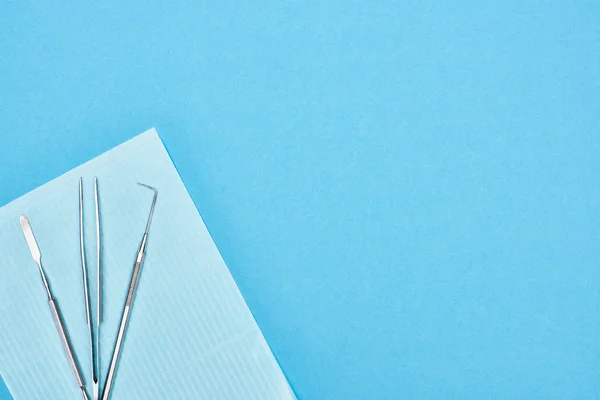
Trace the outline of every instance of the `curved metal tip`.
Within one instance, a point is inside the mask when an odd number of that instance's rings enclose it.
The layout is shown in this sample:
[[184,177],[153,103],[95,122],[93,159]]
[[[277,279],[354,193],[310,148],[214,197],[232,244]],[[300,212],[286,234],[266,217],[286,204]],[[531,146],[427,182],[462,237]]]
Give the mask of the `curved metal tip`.
[[143,183],[138,182],[137,184],[141,186],[145,187],[155,192],[156,195],[158,190],[153,187]]
[[145,187],[153,191],[154,195],[149,215],[145,232],[145,234],[148,234],[149,229],[153,214],[157,198],[158,193],[157,189],[151,186],[138,182],[138,185]]

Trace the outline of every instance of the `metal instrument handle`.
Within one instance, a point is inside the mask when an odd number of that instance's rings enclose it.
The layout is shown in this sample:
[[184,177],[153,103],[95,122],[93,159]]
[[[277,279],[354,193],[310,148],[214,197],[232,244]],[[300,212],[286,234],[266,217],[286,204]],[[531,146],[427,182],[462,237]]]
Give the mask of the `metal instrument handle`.
[[102,400],[109,400],[111,389],[113,384],[118,363],[125,335],[129,320],[130,312],[137,288],[141,270],[145,255],[145,251],[147,243],[148,233],[156,202],[158,191],[154,188],[145,184],[139,183],[141,185],[153,191],[154,195],[146,227],[134,266],[125,304],[124,306],[118,334],[113,353],[109,370],[102,395]]
[[84,383],[75,358],[70,341],[63,323],[62,318],[60,312],[56,303],[53,299],[49,299],[48,303],[52,313],[57,329],[71,368],[74,376],[77,383],[80,388],[84,387]]
[[138,283],[140,275],[143,260],[140,260],[135,263],[130,283],[127,297],[125,305],[130,307],[134,298]]
[[[129,320],[131,308],[137,287],[143,262],[145,253],[140,251],[136,260],[134,267],[122,316],[109,370],[106,380],[104,390],[102,394],[102,400],[108,400],[110,396],[111,391],[124,340],[125,335]],[[145,238],[144,240],[141,249],[145,249]]]
[[125,333],[129,318],[130,312],[130,306],[125,306],[123,313],[115,346],[108,374],[106,378],[105,386],[102,395],[102,400],[108,400],[110,397],[112,386],[114,381],[115,375],[121,352]]

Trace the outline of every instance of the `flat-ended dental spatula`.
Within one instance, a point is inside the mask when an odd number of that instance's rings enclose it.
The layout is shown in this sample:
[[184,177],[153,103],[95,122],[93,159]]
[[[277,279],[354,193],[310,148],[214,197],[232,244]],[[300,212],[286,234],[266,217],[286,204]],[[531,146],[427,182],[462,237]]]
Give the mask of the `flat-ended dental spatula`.
[[46,292],[49,306],[65,352],[76,382],[82,394],[83,400],[89,400],[78,364],[73,351],[72,346],[59,309],[55,299],[52,293],[41,262],[41,254],[39,248],[32,231],[29,220],[26,216],[21,215],[20,220],[20,224],[27,243],[32,257],[38,267]]

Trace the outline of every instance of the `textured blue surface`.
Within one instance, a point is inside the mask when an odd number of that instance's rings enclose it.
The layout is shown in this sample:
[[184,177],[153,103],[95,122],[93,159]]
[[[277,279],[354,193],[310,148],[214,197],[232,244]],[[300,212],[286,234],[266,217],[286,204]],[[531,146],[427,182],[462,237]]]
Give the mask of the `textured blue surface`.
[[336,399],[458,398],[590,399],[600,397],[600,289],[599,221],[600,217],[600,55],[600,4],[580,1],[559,4],[503,2],[386,3],[329,1],[264,4],[175,5],[167,7],[107,2],[88,6],[4,3],[0,19],[0,205],[7,202],[150,127],[156,126],[214,239],[280,363],[301,399]]

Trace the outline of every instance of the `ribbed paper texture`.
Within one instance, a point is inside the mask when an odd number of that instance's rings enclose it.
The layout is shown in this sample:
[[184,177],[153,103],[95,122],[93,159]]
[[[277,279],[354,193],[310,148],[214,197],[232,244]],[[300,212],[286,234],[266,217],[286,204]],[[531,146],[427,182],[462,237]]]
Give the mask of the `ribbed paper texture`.
[[48,183],[0,209],[0,371],[15,400],[76,400],[81,398],[66,359],[46,301],[44,288],[36,266],[31,258],[19,224],[19,214],[28,215],[42,254],[42,260],[53,292],[60,307],[90,394],[91,366],[85,314],[78,240],[78,178],[84,178],[86,248],[93,307],[95,311],[96,272],[93,177],[97,175],[99,181],[103,234],[104,321],[101,327],[101,388],[104,383],[136,254],[144,229],[153,193],[135,183],[142,182],[156,187],[160,192],[150,232],[146,260],[143,268],[112,396],[114,400],[183,399],[236,399],[276,400],[296,399],[252,316],[156,132],[150,130]]

